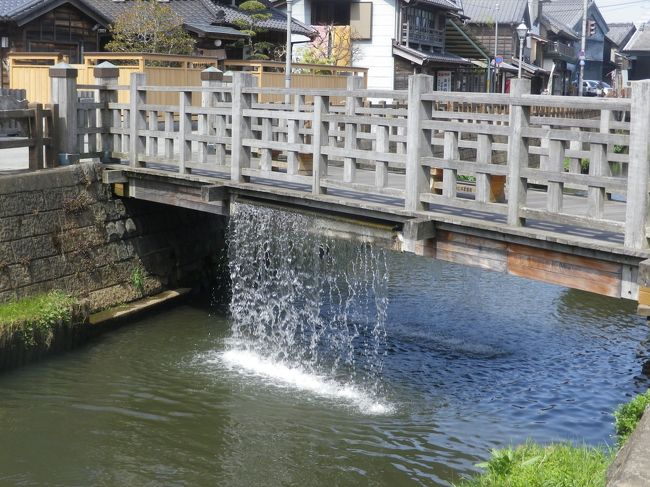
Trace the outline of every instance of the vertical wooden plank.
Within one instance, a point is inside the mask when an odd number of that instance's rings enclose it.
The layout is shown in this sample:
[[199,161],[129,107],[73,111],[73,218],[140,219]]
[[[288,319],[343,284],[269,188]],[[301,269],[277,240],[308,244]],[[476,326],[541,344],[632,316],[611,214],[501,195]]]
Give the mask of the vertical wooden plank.
[[650,116],[650,80],[632,81],[631,97],[630,132],[628,182],[624,243],[627,248],[642,249],[648,248],[648,241],[646,235],[648,221],[649,185],[649,179],[650,173],[648,161],[650,160]]
[[79,100],[78,108],[77,113],[77,145],[79,153],[86,153],[86,139],[89,138],[89,135],[85,134],[83,129],[87,128],[87,110],[83,108],[84,104],[82,100]]
[[179,130],[178,134],[179,154],[179,173],[184,174],[192,172],[186,165],[191,159],[192,150],[191,141],[189,138],[192,132],[192,119],[191,114],[186,111],[191,106],[192,98],[192,92],[179,92]]
[[431,130],[422,129],[421,122],[430,120],[432,111],[431,102],[423,101],[420,96],[424,93],[429,93],[433,91],[433,77],[419,74],[409,77],[408,100],[407,154],[405,186],[405,208],[409,211],[417,211],[425,208],[420,201],[420,193],[428,191],[430,182],[430,167],[423,167],[420,163],[421,157],[432,156],[431,137]]
[[[443,158],[450,163],[460,159],[458,144],[459,135],[458,132],[445,131],[444,135]],[[443,196],[450,198],[455,198],[457,193],[457,170],[453,169],[443,169]]]
[[[158,136],[152,135],[147,138],[147,152],[149,156],[158,156]],[[158,131],[158,111],[148,111],[148,129],[153,132]]]
[[[486,134],[478,134],[477,139],[477,153],[476,160],[477,164],[484,165],[490,164],[492,159],[492,139],[490,135]],[[490,189],[490,182],[486,173],[476,173],[476,201],[481,202],[485,202],[489,201]]]
[[130,165],[133,167],[141,166],[139,159],[140,155],[145,153],[146,141],[146,137],[140,134],[146,127],[146,112],[141,108],[146,102],[146,92],[140,89],[146,82],[146,77],[144,73],[131,73],[130,98],[130,125],[129,129],[130,135],[129,155]]
[[[264,148],[261,153],[260,164],[260,169],[263,171],[272,172],[272,153],[271,149]],[[272,120],[266,117],[262,119],[262,140],[266,142],[272,142],[272,138],[273,134],[272,129]]]
[[[358,77],[349,77],[347,80],[347,91],[353,93],[346,96],[345,113],[348,117],[352,117],[356,116],[358,110],[361,106],[361,98],[355,95],[356,90],[360,89],[362,80]],[[357,123],[345,122],[345,149],[350,151],[358,149],[357,134]],[[345,157],[344,161],[343,178],[344,182],[351,182],[355,181],[357,161],[356,157]]]
[[[607,144],[597,144],[592,142],[590,145],[590,153],[589,174],[595,176],[610,176],[611,174],[607,157]],[[603,218],[604,214],[604,205],[606,198],[605,188],[599,187],[590,187],[588,189],[588,216],[594,218]],[[602,110],[600,121],[600,133],[609,134],[612,118],[612,112],[609,110]]]
[[[556,173],[562,173],[564,170],[565,145],[564,141],[550,139],[548,143],[548,151],[547,170]],[[558,213],[562,211],[563,205],[563,190],[564,184],[560,182],[555,182],[549,181],[547,188],[547,211]]]
[[[377,125],[376,128],[376,139],[375,150],[379,153],[389,153],[389,126]],[[376,161],[375,182],[376,187],[383,188],[387,186],[388,180],[388,162],[384,161]]]
[[56,134],[55,125],[55,121],[57,117],[58,109],[58,105],[49,105],[50,114],[46,119],[46,135],[49,139],[49,142],[46,148],[45,155],[45,163],[48,168],[55,167],[58,163],[56,155],[56,145],[55,140]]
[[249,146],[244,146],[242,140],[252,138],[251,121],[251,117],[243,117],[243,110],[252,109],[252,95],[248,93],[244,93],[244,90],[254,86],[255,80],[253,76],[247,73],[241,72],[234,72],[233,76],[232,129],[231,180],[237,182],[246,182],[251,178],[245,177],[242,173],[242,168],[250,168],[251,156],[251,151]]
[[[510,105],[508,153],[508,224],[514,226],[520,226],[524,225],[524,219],[520,217],[520,209],[526,203],[527,180],[520,176],[522,167],[527,167],[529,154],[527,141],[522,135],[522,131],[529,127],[530,113],[529,107],[514,105]],[[510,96],[515,97],[530,93],[530,80],[524,79],[512,79]]]
[[[292,119],[287,119],[287,140],[288,144],[297,144],[302,142],[299,134],[300,126],[301,125],[298,120]],[[287,154],[287,174],[292,175],[298,174],[299,170],[299,162],[298,158],[299,156],[297,151],[288,149]],[[300,95],[294,95],[293,113],[298,113],[300,112],[304,103],[304,96]]]
[[35,170],[39,169],[43,169],[43,110],[42,104],[38,103],[32,106],[34,117],[31,124],[30,137],[33,141],[33,145],[29,146],[29,169]]
[[322,179],[327,177],[327,171],[328,159],[327,155],[322,152],[322,148],[329,144],[328,124],[323,118],[329,114],[329,97],[319,95],[314,97],[314,106],[312,122],[312,141],[313,163],[313,182],[312,193],[316,195],[326,193],[326,188],[322,188]]
[[166,161],[172,162],[174,158],[174,121],[173,112],[164,112],[165,137],[164,142],[164,156]]

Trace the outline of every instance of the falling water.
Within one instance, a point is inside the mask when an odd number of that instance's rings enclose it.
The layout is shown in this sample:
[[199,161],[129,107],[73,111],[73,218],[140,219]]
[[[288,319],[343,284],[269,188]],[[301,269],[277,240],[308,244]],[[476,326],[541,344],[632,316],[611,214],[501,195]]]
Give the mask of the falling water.
[[232,337],[223,358],[232,366],[254,374],[270,376],[289,385],[321,395],[350,401],[369,412],[385,412],[388,408],[376,401],[382,393],[381,373],[385,351],[385,325],[387,302],[387,269],[385,252],[365,243],[326,237],[316,231],[317,219],[302,214],[249,205],[238,205],[230,220],[229,237],[229,255],[232,296],[230,305]]

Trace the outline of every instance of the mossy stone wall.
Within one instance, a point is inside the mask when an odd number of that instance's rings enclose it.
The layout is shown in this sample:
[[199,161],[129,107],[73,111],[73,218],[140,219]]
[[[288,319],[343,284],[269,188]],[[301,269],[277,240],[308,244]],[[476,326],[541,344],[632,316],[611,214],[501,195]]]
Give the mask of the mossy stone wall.
[[[208,285],[224,245],[225,220],[217,216],[164,205],[113,197],[107,187],[101,183],[102,166],[94,162],[41,171],[0,177],[0,303],[58,289],[87,301],[90,312],[179,286]],[[134,285],[134,276],[140,276],[141,285]]]

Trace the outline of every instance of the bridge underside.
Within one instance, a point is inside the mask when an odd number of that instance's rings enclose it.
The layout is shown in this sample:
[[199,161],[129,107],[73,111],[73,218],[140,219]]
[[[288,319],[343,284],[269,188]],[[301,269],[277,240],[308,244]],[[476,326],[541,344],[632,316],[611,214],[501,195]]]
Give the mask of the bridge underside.
[[427,212],[426,216],[378,202],[348,198],[343,195],[313,195],[293,188],[234,182],[214,177],[191,174],[180,175],[161,170],[114,165],[105,167],[104,182],[111,185],[116,195],[183,207],[227,216],[235,203],[250,203],[312,213],[319,217],[321,231],[347,238],[359,238],[394,250],[410,252],[444,261],[472,266],[613,297],[639,301],[639,313],[650,316],[650,252],[626,249],[619,244],[592,240],[529,227],[509,227],[500,222],[470,218],[455,214]]

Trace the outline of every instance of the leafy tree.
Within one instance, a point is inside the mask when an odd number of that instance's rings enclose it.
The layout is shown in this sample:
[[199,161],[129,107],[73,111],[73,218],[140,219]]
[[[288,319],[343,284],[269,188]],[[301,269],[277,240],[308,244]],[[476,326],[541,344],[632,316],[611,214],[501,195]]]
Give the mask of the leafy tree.
[[269,20],[272,16],[267,7],[262,3],[257,0],[247,0],[239,5],[239,9],[247,15],[246,18],[237,19],[232,22],[239,27],[241,32],[248,35],[247,39],[239,42],[242,46],[247,47],[249,51],[248,58],[258,60],[266,60],[278,57],[278,53],[281,51],[276,44],[266,41],[257,41],[258,34],[264,33],[268,30],[260,25],[264,21]]
[[105,47],[108,51],[117,52],[139,52],[186,55],[193,52],[196,41],[183,29],[183,19],[174,12],[169,6],[156,1],[136,0],[131,8],[118,15],[115,22],[110,28],[112,39]]

